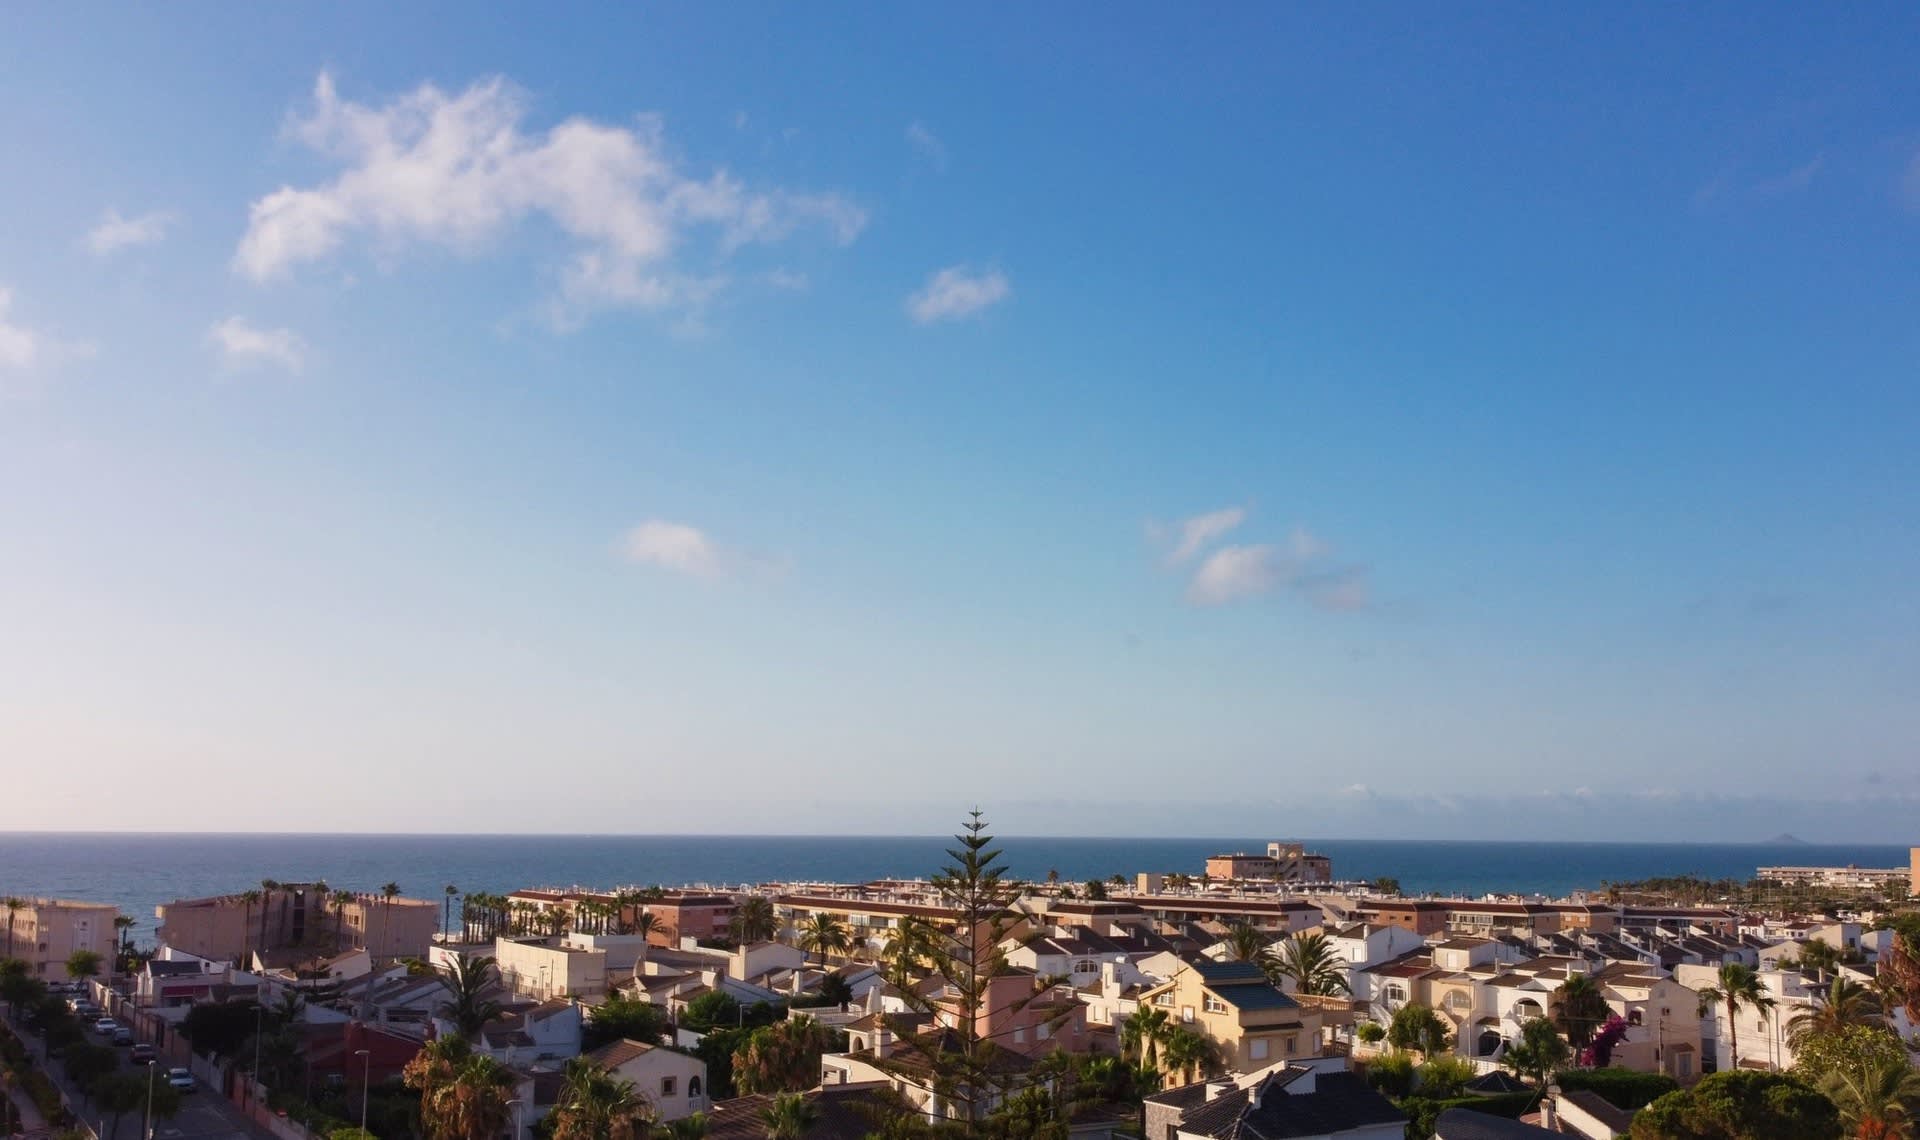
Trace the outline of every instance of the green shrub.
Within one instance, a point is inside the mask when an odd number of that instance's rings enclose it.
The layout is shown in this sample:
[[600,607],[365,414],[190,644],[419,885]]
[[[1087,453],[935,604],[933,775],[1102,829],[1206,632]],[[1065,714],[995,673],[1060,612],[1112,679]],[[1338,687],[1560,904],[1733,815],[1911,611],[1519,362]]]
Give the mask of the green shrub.
[[1447,1110],[1458,1107],[1495,1116],[1516,1120],[1536,1106],[1537,1093],[1514,1093],[1491,1096],[1465,1096],[1439,1098],[1417,1095],[1397,1099],[1394,1104],[1409,1116],[1405,1134],[1411,1140],[1424,1140],[1432,1136],[1437,1118]]
[[1410,1056],[1396,1052],[1377,1057],[1368,1062],[1364,1076],[1370,1086],[1390,1097],[1404,1097],[1411,1091],[1414,1077],[1414,1065]]
[[1417,1086],[1421,1095],[1438,1099],[1447,1099],[1459,1095],[1465,1086],[1476,1075],[1473,1063],[1464,1058],[1449,1054],[1442,1054],[1429,1059],[1417,1069]]
[[1678,1082],[1665,1074],[1640,1072],[1618,1068],[1563,1070],[1554,1079],[1563,1091],[1592,1091],[1619,1109],[1636,1112],[1661,1096],[1678,1089]]
[[1377,1044],[1386,1037],[1386,1029],[1378,1023],[1369,1021],[1360,1023],[1356,1028],[1356,1035],[1362,1041],[1369,1044]]

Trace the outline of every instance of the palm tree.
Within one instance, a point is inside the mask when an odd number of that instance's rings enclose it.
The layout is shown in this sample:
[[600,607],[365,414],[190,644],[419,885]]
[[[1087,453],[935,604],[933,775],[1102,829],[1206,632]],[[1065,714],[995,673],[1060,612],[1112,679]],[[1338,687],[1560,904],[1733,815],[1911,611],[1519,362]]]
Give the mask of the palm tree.
[[710,1119],[705,1112],[695,1112],[689,1116],[678,1120],[667,1122],[664,1127],[664,1134],[667,1140],[704,1140],[710,1130]]
[[883,951],[884,960],[897,971],[905,971],[918,966],[933,944],[935,932],[926,920],[915,915],[903,916],[890,933],[887,944]]
[[1867,1057],[1857,1064],[1844,1066],[1828,1073],[1820,1088],[1834,1103],[1850,1135],[1864,1140],[1910,1140],[1914,1135],[1915,1118],[1920,1116],[1920,1074],[1900,1056]]
[[330,900],[333,905],[335,923],[334,934],[334,944],[337,953],[342,949],[345,906],[354,901],[356,896],[350,891],[343,888],[332,891]]
[[1120,1036],[1124,1056],[1146,1068],[1158,1071],[1161,1045],[1165,1040],[1171,1027],[1169,1012],[1152,1006],[1142,1006],[1123,1023]]
[[1596,1032],[1611,1012],[1604,994],[1589,975],[1582,973],[1570,975],[1554,992],[1554,1022],[1575,1050],[1584,1049],[1591,1043]]
[[1276,977],[1293,979],[1296,993],[1314,995],[1351,994],[1351,987],[1347,974],[1334,949],[1323,933],[1315,932],[1289,938],[1274,957],[1272,972]]
[[[401,893],[401,887],[395,882],[388,882],[380,889],[384,900],[383,915],[383,928],[382,941],[383,947],[390,947],[391,901]],[[370,960],[376,959],[370,950]]]
[[8,926],[7,933],[7,957],[14,958],[14,932],[16,912],[26,906],[25,901],[17,897],[9,896],[4,899],[4,903],[7,913]]
[[817,1120],[817,1107],[802,1093],[782,1093],[775,1096],[769,1106],[762,1110],[761,1117],[769,1140],[800,1140]]
[[1705,1017],[1718,1002],[1726,1005],[1730,1038],[1729,1068],[1738,1068],[1737,1021],[1740,1008],[1751,1007],[1760,1011],[1764,1020],[1777,1003],[1767,993],[1759,976],[1752,968],[1737,962],[1724,962],[1718,971],[1718,985],[1699,991],[1700,1016]]
[[420,1092],[420,1125],[425,1140],[493,1140],[509,1125],[511,1115],[509,1105],[518,1080],[511,1071],[489,1056],[475,1053],[463,1037],[443,1037],[427,1044],[403,1070],[404,1085]]
[[1117,888],[1125,888],[1129,882],[1124,874],[1115,873],[1109,877],[1107,881],[1110,887]]
[[459,892],[458,887],[450,883],[444,887],[442,932],[444,936],[451,937],[451,908],[453,901]]
[[1813,1037],[1839,1030],[1851,1025],[1877,1025],[1883,1023],[1879,1000],[1869,988],[1842,975],[1834,977],[1827,991],[1813,1008],[1795,1015],[1788,1023],[1788,1041],[1796,1050]]
[[742,945],[771,941],[778,932],[779,926],[771,899],[763,895],[753,894],[741,899],[730,921],[730,931],[735,942]]
[[242,954],[240,965],[245,968],[251,961],[251,949],[250,945],[252,928],[251,912],[255,904],[261,900],[262,892],[256,889],[249,889],[241,894],[240,897],[244,905]]
[[1163,1052],[1163,1059],[1168,1072],[1177,1078],[1179,1084],[1184,1085],[1196,1080],[1210,1068],[1214,1058],[1213,1048],[1207,1040],[1192,1030],[1183,1026],[1175,1028],[1168,1033]]
[[274,893],[280,889],[281,885],[276,879],[261,879],[262,919],[260,937],[254,949],[262,951],[268,949],[267,929],[268,917],[272,907]]
[[553,1111],[553,1140],[642,1140],[650,1135],[653,1118],[651,1105],[630,1081],[616,1077],[585,1058],[577,1057],[567,1062],[561,1095]]
[[469,1040],[475,1038],[486,1024],[500,1013],[501,1005],[487,997],[496,987],[497,972],[495,959],[489,956],[478,956],[473,958],[459,957],[437,971],[442,985],[449,992],[449,999],[436,1011],[454,1023],[460,1036]]
[[802,927],[799,940],[802,949],[819,953],[823,965],[827,963],[831,953],[844,953],[848,948],[850,939],[846,928],[835,915],[824,912],[818,912],[811,916]]
[[1235,923],[1230,928],[1224,941],[1228,960],[1240,962],[1250,962],[1270,971],[1274,958],[1270,941],[1265,934],[1247,923]]

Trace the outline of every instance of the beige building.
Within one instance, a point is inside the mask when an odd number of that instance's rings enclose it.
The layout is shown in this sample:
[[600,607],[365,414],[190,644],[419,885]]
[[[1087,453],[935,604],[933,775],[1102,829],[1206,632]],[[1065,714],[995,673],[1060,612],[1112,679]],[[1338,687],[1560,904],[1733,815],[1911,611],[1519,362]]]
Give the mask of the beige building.
[[1213,1045],[1219,1067],[1247,1074],[1281,1061],[1321,1055],[1323,1015],[1317,1008],[1305,1006],[1270,982],[1260,967],[1252,963],[1200,961],[1186,965],[1167,982],[1144,992],[1140,998],[1141,1008],[1155,1008],[1167,1014],[1171,1023],[1193,1030]]
[[355,950],[368,950],[377,963],[426,955],[440,924],[440,903],[399,897],[389,900],[377,894],[336,895],[315,884],[286,884],[277,889],[175,901],[156,908],[160,944],[213,961],[250,961],[255,953],[301,948],[329,956]]
[[46,981],[63,980],[67,977],[66,961],[75,951],[88,950],[101,955],[100,977],[108,976],[115,967],[118,907],[112,904],[37,898],[16,900],[23,905],[0,912],[5,918],[8,955],[26,961],[32,974]]
[[607,950],[567,944],[559,940],[499,938],[495,942],[494,955],[501,982],[510,992],[543,1001],[555,998],[596,998],[609,993]]

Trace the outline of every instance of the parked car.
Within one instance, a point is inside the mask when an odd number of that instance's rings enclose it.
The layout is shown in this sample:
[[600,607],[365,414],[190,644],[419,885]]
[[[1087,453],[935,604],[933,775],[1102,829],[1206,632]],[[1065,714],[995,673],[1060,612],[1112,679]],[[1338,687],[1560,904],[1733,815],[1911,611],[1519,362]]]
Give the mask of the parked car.
[[183,1093],[193,1092],[196,1087],[196,1082],[188,1069],[182,1068],[170,1068],[167,1074],[167,1083],[176,1090]]
[[122,1025],[116,1027],[112,1032],[112,1041],[115,1046],[132,1046],[135,1040],[132,1029]]
[[133,1044],[129,1057],[131,1062],[137,1064],[143,1064],[153,1061],[157,1058],[157,1052],[154,1046],[148,1043]]
[[93,1028],[97,1033],[110,1036],[121,1027],[116,1020],[106,1017],[101,1017],[94,1024]]

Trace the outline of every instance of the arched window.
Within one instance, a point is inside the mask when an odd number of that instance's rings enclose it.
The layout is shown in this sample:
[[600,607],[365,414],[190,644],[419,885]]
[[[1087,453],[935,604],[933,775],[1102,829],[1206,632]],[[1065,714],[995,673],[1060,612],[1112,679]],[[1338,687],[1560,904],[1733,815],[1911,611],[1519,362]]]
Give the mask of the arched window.
[[688,1087],[688,1094],[690,1098],[698,1099],[702,1094],[702,1082],[700,1077],[696,1075],[689,1078]]
[[1630,1026],[1641,1026],[1643,1023],[1643,1011],[1637,1007],[1629,1010],[1627,1021]]

